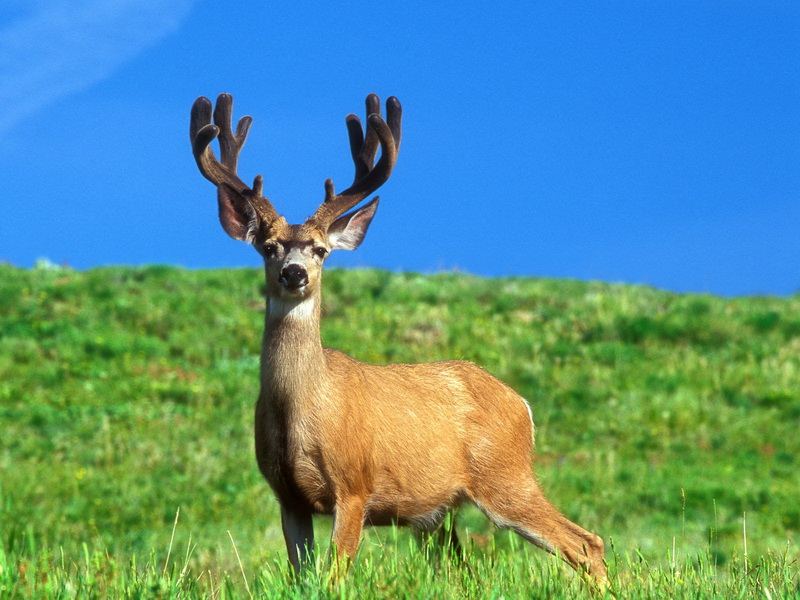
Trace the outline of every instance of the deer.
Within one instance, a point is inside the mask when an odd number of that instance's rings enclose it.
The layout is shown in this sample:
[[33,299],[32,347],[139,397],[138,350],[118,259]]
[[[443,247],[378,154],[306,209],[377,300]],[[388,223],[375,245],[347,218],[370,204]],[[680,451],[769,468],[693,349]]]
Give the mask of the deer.
[[[219,221],[230,238],[251,244],[263,259],[266,282],[266,311],[260,367],[260,390],[255,409],[255,452],[259,470],[274,492],[280,507],[282,529],[289,560],[295,573],[301,574],[313,557],[314,534],[312,514],[333,515],[331,543],[334,558],[348,563],[355,558],[364,526],[406,525],[425,535],[440,529],[448,513],[467,501],[477,506],[496,526],[513,530],[526,540],[560,558],[588,579],[605,584],[604,540],[565,518],[545,496],[533,471],[534,427],[530,406],[512,388],[473,363],[452,360],[432,363],[369,365],[322,345],[320,333],[322,269],[333,250],[355,250],[362,242],[378,207],[378,197],[356,208],[388,180],[395,166],[401,141],[401,103],[393,96],[386,101],[386,119],[382,117],[380,99],[373,93],[366,98],[366,131],[356,114],[345,118],[355,173],[351,186],[337,194],[331,179],[324,181],[325,199],[305,222],[290,226],[263,194],[263,177],[258,174],[250,187],[237,176],[237,163],[253,119],[244,115],[232,131],[233,98],[221,93],[214,108],[210,100],[199,96],[191,110],[190,135],[193,154],[201,174],[217,187]],[[215,156],[210,143],[218,137],[221,158]],[[461,549],[454,527],[449,534],[454,547]]]

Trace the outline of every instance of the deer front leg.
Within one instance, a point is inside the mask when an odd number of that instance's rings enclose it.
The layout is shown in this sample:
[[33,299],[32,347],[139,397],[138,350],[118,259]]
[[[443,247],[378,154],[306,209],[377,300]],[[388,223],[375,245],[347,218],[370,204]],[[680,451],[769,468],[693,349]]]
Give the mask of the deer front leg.
[[282,527],[288,555],[295,572],[298,576],[302,571],[313,559],[313,548],[314,538],[312,518],[310,514],[282,506],[281,509]]
[[334,570],[334,576],[338,577],[339,572],[345,573],[350,563],[355,557],[359,545],[365,514],[365,503],[363,499],[353,497],[339,499],[336,504],[332,535],[332,543]]

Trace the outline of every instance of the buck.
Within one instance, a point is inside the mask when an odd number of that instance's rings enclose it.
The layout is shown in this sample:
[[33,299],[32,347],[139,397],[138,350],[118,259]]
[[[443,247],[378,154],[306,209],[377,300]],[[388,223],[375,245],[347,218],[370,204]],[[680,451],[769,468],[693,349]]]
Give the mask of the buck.
[[[264,259],[267,301],[261,361],[260,392],[255,411],[255,448],[258,466],[279,500],[285,542],[291,564],[298,573],[308,563],[313,551],[312,514],[333,515],[332,547],[345,564],[355,556],[364,525],[408,524],[421,532],[435,532],[449,510],[466,501],[477,505],[498,527],[509,528],[537,546],[558,555],[576,570],[605,581],[604,544],[600,537],[569,521],[546,499],[533,473],[533,422],[528,404],[510,387],[477,366],[461,361],[373,366],[321,345],[320,332],[322,267],[333,250],[355,250],[361,243],[378,206],[378,198],[348,213],[388,180],[396,162],[401,138],[401,105],[395,97],[388,98],[384,120],[377,95],[368,95],[366,134],[357,115],[345,118],[356,173],[351,187],[336,195],[331,179],[326,180],[324,201],[304,223],[290,226],[264,195],[261,175],[249,187],[237,176],[237,162],[252,121],[248,115],[239,120],[235,134],[232,130],[232,96],[219,95],[212,121],[212,103],[201,96],[192,107],[190,131],[193,153],[201,173],[217,187],[219,218],[224,230],[234,239],[251,243]],[[218,137],[221,157],[217,160],[209,144]]]

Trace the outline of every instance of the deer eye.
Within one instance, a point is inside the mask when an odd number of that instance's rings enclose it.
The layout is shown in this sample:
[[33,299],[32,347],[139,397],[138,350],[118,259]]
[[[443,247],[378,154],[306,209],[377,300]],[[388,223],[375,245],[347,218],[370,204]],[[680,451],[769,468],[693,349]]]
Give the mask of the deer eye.
[[277,252],[277,244],[273,243],[268,243],[263,245],[263,253],[265,257],[273,257]]
[[320,259],[324,259],[328,252],[324,247],[315,247],[313,250],[314,254]]

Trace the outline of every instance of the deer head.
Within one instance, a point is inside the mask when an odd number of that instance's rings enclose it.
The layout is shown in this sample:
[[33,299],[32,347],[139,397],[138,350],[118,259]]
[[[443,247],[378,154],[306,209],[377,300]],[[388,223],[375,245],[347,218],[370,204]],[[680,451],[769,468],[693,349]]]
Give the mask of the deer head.
[[[367,120],[366,134],[359,118],[352,113],[346,119],[355,174],[352,186],[336,195],[331,178],[325,181],[325,199],[310,218],[300,225],[289,225],[263,194],[263,181],[261,175],[256,176],[252,186],[245,184],[237,175],[238,158],[253,120],[248,116],[240,118],[235,134],[232,129],[233,98],[227,94],[220,94],[212,114],[212,104],[206,97],[196,99],[191,112],[190,135],[194,157],[202,174],[218,187],[219,219],[224,230],[234,239],[251,243],[263,257],[267,276],[267,293],[271,298],[300,299],[310,296],[318,289],[323,264],[332,250],[353,250],[359,246],[377,209],[378,196],[358,210],[347,213],[388,180],[397,158],[401,137],[401,106],[396,97],[390,97],[386,104],[387,120],[382,119],[378,95],[371,94],[366,98]],[[220,159],[216,158],[210,146],[215,137],[219,139]],[[374,164],[379,145],[381,150],[380,160]]]

